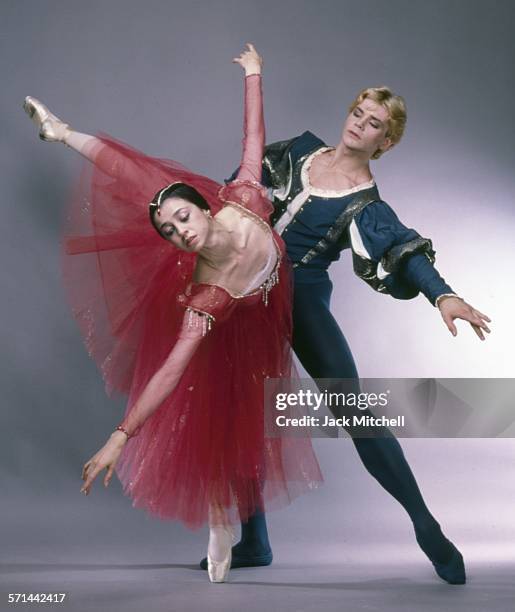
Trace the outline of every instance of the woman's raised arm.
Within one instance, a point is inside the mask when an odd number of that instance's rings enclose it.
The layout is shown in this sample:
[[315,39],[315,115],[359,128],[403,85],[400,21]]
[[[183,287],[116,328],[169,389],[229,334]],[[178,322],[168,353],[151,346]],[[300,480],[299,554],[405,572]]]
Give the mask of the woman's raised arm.
[[265,134],[261,80],[262,59],[252,44],[247,43],[248,49],[240,54],[239,58],[234,58],[233,61],[240,64],[245,70],[244,130],[242,159],[239,171],[236,178],[242,180],[261,181],[261,172],[263,151],[265,142]]

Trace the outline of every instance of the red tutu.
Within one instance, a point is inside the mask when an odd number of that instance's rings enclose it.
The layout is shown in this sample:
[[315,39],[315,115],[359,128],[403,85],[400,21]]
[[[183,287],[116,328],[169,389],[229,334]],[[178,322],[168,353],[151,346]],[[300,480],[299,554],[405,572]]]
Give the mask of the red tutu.
[[[108,395],[115,391],[128,395],[127,415],[149,381],[168,356],[180,333],[185,306],[208,311],[216,320],[192,357],[176,388],[125,445],[116,468],[125,493],[132,497],[134,506],[143,508],[162,519],[178,519],[194,529],[208,520],[209,500],[215,498],[225,507],[231,522],[243,521],[256,512],[283,506],[300,494],[317,486],[323,480],[309,439],[299,437],[265,437],[265,421],[272,416],[264,406],[263,379],[294,376],[290,340],[291,336],[291,281],[285,257],[279,267],[279,283],[271,289],[266,305],[260,293],[236,299],[219,286],[190,283],[196,256],[177,249],[159,236],[149,221],[148,203],[159,188],[178,180],[194,187],[203,195],[215,215],[229,197],[268,221],[271,206],[258,189],[232,183],[220,191],[220,184],[191,172],[176,162],[149,157],[103,134],[94,164],[86,164],[73,200],[65,231],[63,262],[65,287],[88,350],[102,372]],[[284,256],[284,244],[276,234],[275,239]]]

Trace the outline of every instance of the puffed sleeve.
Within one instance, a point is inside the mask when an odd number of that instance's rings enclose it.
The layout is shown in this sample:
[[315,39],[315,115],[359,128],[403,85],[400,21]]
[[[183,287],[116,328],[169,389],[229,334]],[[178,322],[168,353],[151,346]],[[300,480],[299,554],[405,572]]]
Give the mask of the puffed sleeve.
[[[315,146],[323,145],[324,143],[308,130],[302,134],[289,139],[273,142],[265,145],[262,158],[261,179],[261,184],[267,188],[279,192],[286,189],[291,177],[292,164],[298,156],[310,150]],[[240,167],[238,167],[224,183],[228,183],[232,181],[237,177]]]
[[[264,187],[272,189],[279,189],[285,186],[287,182],[290,169],[290,165],[289,153],[292,146],[298,139],[299,137],[272,143],[265,146],[262,160],[261,177],[261,183]],[[227,184],[236,179],[240,170],[239,166],[225,182]]]
[[236,304],[236,299],[231,296],[225,289],[216,285],[212,285],[201,283],[190,283],[185,292],[177,296],[177,300],[180,306],[184,307],[189,316],[190,324],[192,328],[202,327],[202,335],[206,335],[211,328],[213,324],[222,322],[228,318],[232,312]]
[[310,131],[305,131],[300,135],[293,138],[268,144],[265,146],[262,165],[262,183],[273,190],[274,197],[282,199],[288,194],[291,184],[293,167],[300,158],[313,151],[318,147],[326,145],[323,141]]
[[[291,148],[298,139],[298,137],[292,139],[269,144],[265,147],[261,170],[261,180],[262,190],[251,199],[251,192],[247,189],[247,195],[243,196],[248,199],[243,203],[240,197],[240,202],[258,214],[261,218],[270,223],[273,218],[274,208],[277,202],[282,203],[287,195],[291,173],[291,167],[290,152]],[[237,184],[235,180],[241,170],[239,166],[225,182],[226,184],[219,193],[222,200],[234,199],[240,195],[235,193]]]
[[298,136],[293,138],[268,144],[264,150],[262,165],[262,183],[267,187],[277,190],[285,190],[291,173],[291,162],[290,153],[293,146],[301,136]]
[[430,239],[422,237],[414,230],[403,225],[389,205],[382,201],[377,201],[371,203],[355,216],[349,227],[350,241],[352,251],[354,272],[376,290],[389,294],[398,299],[410,299],[422,292],[433,306],[438,295],[454,292],[434,267],[435,253]]

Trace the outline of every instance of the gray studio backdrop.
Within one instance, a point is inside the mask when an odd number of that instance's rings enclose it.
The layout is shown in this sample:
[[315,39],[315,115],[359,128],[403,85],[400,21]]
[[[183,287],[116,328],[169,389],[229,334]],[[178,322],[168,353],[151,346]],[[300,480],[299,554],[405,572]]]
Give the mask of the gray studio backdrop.
[[[164,562],[172,558],[194,564],[204,549],[206,536],[148,518],[123,497],[116,479],[106,492],[99,481],[88,499],[79,494],[81,465],[100,447],[123,413],[123,402],[106,399],[99,373],[87,356],[67,306],[60,281],[59,254],[60,224],[80,162],[75,154],[60,145],[42,143],[21,107],[25,95],[37,96],[77,130],[92,133],[101,129],[155,156],[171,157],[216,179],[226,178],[239,161],[242,118],[242,73],[230,60],[251,40],[263,55],[267,141],[289,138],[309,129],[331,144],[336,144],[349,101],[364,86],[387,84],[406,97],[409,116],[404,141],[372,166],[383,198],[392,205],[403,221],[434,241],[438,269],[457,292],[492,318],[492,335],[482,344],[465,322],[454,339],[424,296],[405,303],[376,293],[353,275],[348,252],[330,270],[335,285],[332,308],[353,350],[362,377],[512,377],[513,311],[514,155],[513,2],[439,1],[202,1],[22,1],[2,0],[0,11],[2,225],[0,252],[2,264],[1,341],[2,345],[0,474],[2,481],[2,562],[56,559],[120,559],[120,542],[136,544],[131,559]],[[317,447],[327,485],[270,518],[270,529],[277,560],[308,557],[312,560],[367,559],[370,547],[422,561],[403,510],[365,473],[349,440],[317,440]],[[510,515],[515,502],[512,480],[515,451],[511,440],[409,440],[401,441],[428,502],[448,534],[457,541],[469,558],[512,558],[515,527]]]

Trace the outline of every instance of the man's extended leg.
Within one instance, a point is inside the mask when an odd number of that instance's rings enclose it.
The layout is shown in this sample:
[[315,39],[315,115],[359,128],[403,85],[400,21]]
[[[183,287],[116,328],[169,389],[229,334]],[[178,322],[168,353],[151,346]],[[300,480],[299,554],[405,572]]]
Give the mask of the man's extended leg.
[[[374,435],[370,437],[351,437],[365,468],[404,508],[412,520],[417,541],[424,552],[430,559],[440,577],[451,583],[465,583],[465,574],[461,555],[450,541],[441,532],[440,526],[427,507],[399,443],[390,431],[385,427],[380,430],[374,427]],[[293,347],[304,367],[312,378],[357,379],[358,373],[348,345],[329,308],[332,285],[330,281],[314,284],[295,284]],[[352,408],[344,414],[352,417],[352,410],[361,416],[368,412]]]

